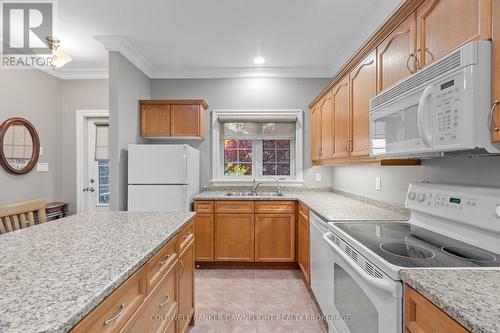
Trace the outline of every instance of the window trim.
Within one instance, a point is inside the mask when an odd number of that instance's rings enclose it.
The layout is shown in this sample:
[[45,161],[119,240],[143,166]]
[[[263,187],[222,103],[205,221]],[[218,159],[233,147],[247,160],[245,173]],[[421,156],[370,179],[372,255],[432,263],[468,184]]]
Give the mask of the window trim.
[[223,149],[220,138],[220,129],[219,116],[223,116],[246,117],[258,115],[264,115],[269,118],[287,115],[291,115],[297,118],[294,149],[290,154],[295,156],[295,177],[284,176],[284,180],[280,181],[281,185],[294,186],[302,186],[304,182],[303,177],[303,159],[304,129],[304,119],[303,110],[293,109],[267,109],[249,110],[226,109],[222,110],[212,110],[211,132],[212,140],[212,178],[211,182],[214,186],[237,185],[247,185],[255,180],[260,182],[273,184],[276,182],[269,176],[224,176]]

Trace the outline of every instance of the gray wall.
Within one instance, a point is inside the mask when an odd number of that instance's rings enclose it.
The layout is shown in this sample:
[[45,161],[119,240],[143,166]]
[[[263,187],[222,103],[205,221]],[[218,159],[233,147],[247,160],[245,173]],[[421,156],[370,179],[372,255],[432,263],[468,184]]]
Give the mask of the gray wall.
[[[205,125],[205,141],[193,144],[196,148],[200,149],[201,159],[201,186],[209,185],[211,177],[211,161],[210,112],[214,109],[299,109],[305,110],[304,157],[304,176],[307,186],[330,186],[331,174],[331,168],[313,167],[310,158],[310,117],[307,106],[327,84],[328,79],[163,79],[159,80],[152,80],[152,99],[174,99],[203,98],[209,105]],[[315,172],[321,172],[323,181],[315,182]]]
[[70,203],[70,210],[72,213],[76,212],[76,110],[104,110],[108,109],[108,80],[63,80],[61,83],[61,115],[62,123],[61,130],[63,139],[61,143],[61,169],[60,180],[62,184],[61,193],[61,198]]
[[[332,167],[333,175],[332,182],[334,188],[384,201],[403,204],[409,183],[415,181],[421,181],[482,186],[491,186],[500,187],[500,157],[491,157],[478,159],[456,158],[436,159],[423,161],[421,166],[405,167],[371,167],[367,166],[345,167]],[[381,191],[375,191],[375,177],[381,177],[382,187]]]
[[49,201],[60,201],[69,202],[71,213],[76,211],[76,137],[75,133],[76,117],[76,109],[108,109],[108,80],[60,80],[52,76],[37,70],[0,70],[0,123],[10,117],[18,116],[28,119],[37,128],[44,154],[40,157],[39,162],[49,162],[49,172],[36,172],[36,169],[25,175],[17,176],[9,174],[0,168],[0,184],[2,189],[9,189],[0,192],[0,203],[16,202],[29,200],[35,198],[43,198]]
[[110,142],[110,206],[111,210],[126,210],[127,196],[127,148],[129,144],[141,142],[139,124],[139,107],[138,100],[151,98],[151,80],[141,71],[118,52],[109,52],[109,82]]
[[61,171],[61,118],[60,114],[61,88],[61,80],[37,70],[0,70],[0,123],[11,117],[24,117],[33,124],[39,134],[41,147],[43,148],[43,156],[40,157],[39,162],[49,162],[49,172],[39,173],[35,169],[26,175],[11,175],[0,167],[0,204],[22,201],[39,198],[44,198],[48,201],[61,200],[61,185],[59,175]]

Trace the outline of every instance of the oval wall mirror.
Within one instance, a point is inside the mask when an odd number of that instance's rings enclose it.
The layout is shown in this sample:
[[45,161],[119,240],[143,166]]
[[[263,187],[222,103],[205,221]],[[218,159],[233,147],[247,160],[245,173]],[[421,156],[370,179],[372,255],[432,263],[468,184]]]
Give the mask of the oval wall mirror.
[[36,130],[30,122],[23,118],[15,117],[6,120],[0,127],[0,163],[5,170],[13,174],[24,174],[32,170],[38,161],[40,145],[39,138]]

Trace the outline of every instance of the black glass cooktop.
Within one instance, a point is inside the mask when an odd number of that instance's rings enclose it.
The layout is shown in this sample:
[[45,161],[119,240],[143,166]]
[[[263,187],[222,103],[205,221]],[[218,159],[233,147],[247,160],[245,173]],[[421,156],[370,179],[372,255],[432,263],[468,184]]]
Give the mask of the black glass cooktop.
[[396,222],[385,222],[377,223],[371,222],[357,223],[338,223],[334,225],[362,244],[382,258],[392,264],[403,267],[500,267],[500,255],[479,248],[408,223]]

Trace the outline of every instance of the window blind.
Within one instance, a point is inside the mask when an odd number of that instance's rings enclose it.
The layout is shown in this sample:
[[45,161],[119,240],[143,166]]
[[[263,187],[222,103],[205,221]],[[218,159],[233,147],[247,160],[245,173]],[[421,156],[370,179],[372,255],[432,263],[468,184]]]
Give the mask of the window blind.
[[221,122],[220,136],[222,140],[255,140],[253,139],[262,140],[286,140],[284,139],[294,140],[296,132],[296,122]]
[[109,147],[108,140],[109,124],[105,123],[99,124],[96,123],[95,152],[95,160],[98,161],[109,160],[109,150],[108,145]]

